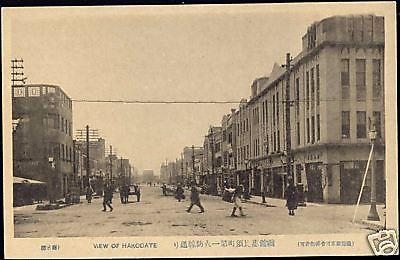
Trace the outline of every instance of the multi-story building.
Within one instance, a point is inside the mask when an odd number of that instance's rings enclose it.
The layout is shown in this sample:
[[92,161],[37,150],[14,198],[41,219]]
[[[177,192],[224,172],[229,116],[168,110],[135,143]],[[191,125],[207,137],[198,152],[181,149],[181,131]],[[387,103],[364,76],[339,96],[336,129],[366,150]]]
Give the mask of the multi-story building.
[[236,118],[235,120],[236,110],[231,108],[231,113],[224,115],[221,122],[222,132],[221,152],[222,156],[222,169],[223,181],[231,185],[237,185],[236,180]]
[[201,183],[203,174],[202,173],[202,160],[204,151],[203,147],[191,146],[192,147],[185,146],[187,147],[184,147],[182,155],[183,155],[183,164],[182,166],[179,162],[177,166],[181,167],[186,180],[186,184],[190,183],[190,182],[194,181],[199,184]]
[[[302,52],[292,60],[289,77],[291,103],[290,132],[294,160],[293,165],[295,183],[304,185],[308,201],[321,201],[335,203],[354,203],[357,199],[368,158],[370,147],[368,132],[374,123],[377,130],[379,139],[376,151],[376,168],[378,201],[384,201],[385,190],[384,147],[385,143],[384,118],[384,68],[384,18],[371,15],[329,17],[311,25],[302,39],[303,45]],[[287,74],[285,69],[275,64],[271,74],[252,94],[251,100],[246,104],[241,104],[237,121],[239,125],[238,158],[238,170],[243,169],[243,158],[251,158],[252,176],[258,169],[264,177],[261,186],[271,196],[284,197],[284,188],[288,180],[285,167],[285,122],[284,105]],[[247,117],[254,123],[251,135],[257,132],[255,122],[261,122],[258,132],[258,137],[248,137],[251,141],[246,143],[246,123]],[[371,174],[367,174],[364,199],[368,199]],[[248,143],[254,147],[247,151],[242,151]],[[258,151],[257,143],[265,146]],[[262,112],[257,114],[257,108]]]
[[128,159],[121,158],[117,160],[117,169],[119,180],[119,184],[122,185],[126,184],[130,185],[132,181],[132,176],[131,169],[132,169],[129,158]]
[[250,190],[251,178],[250,162],[251,140],[251,120],[250,115],[251,113],[250,108],[246,99],[242,99],[239,104],[239,108],[236,112],[235,118],[236,120],[236,139],[237,161],[236,182],[243,185],[246,192]]
[[12,87],[12,119],[16,126],[13,135],[13,172],[14,176],[29,178],[46,182],[48,191],[48,197],[53,200],[64,196],[74,184],[76,176],[73,173],[73,161],[72,116],[72,101],[59,86],[43,84],[29,84],[31,85],[15,86]]
[[212,194],[218,194],[218,191],[222,185],[222,168],[221,170],[222,162],[221,144],[222,140],[222,128],[219,126],[211,126],[208,131],[208,133],[205,137],[203,145],[203,174],[202,179],[204,184],[207,184],[210,190],[208,191]]

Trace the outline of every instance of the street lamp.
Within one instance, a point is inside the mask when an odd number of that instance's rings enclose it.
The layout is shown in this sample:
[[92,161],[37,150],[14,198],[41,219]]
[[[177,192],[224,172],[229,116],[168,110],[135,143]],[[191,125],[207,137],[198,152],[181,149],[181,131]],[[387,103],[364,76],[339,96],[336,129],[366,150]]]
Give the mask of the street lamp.
[[369,131],[369,136],[371,144],[372,153],[371,158],[371,196],[370,200],[371,200],[370,210],[367,219],[370,220],[374,221],[378,221],[380,220],[376,207],[376,186],[375,165],[375,152],[374,148],[376,141],[377,134],[375,130],[375,126],[374,124],[372,130]]

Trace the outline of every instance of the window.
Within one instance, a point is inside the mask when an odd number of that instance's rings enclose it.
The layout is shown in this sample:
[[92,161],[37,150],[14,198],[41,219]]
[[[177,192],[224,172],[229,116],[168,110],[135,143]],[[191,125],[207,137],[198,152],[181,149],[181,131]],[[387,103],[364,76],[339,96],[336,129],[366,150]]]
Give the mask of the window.
[[311,68],[310,74],[311,82],[311,105],[312,109],[314,107],[315,97],[315,90],[314,73],[314,68]]
[[61,144],[61,159],[64,160],[65,156],[65,149],[64,144]]
[[349,99],[350,94],[349,89],[349,85],[350,80],[349,75],[349,59],[342,59],[341,62],[341,79],[342,95],[342,99]]
[[342,111],[342,137],[343,139],[350,138],[350,112],[348,111]]
[[277,123],[279,126],[279,109],[280,105],[279,100],[279,94],[277,91],[276,97],[276,101],[277,105],[276,110]]
[[280,132],[278,129],[277,134],[277,147],[278,151],[282,150],[280,148]]
[[310,143],[310,121],[308,117],[306,121],[307,135],[307,143]]
[[360,101],[364,101],[366,98],[366,66],[365,59],[357,59],[356,62],[356,84],[357,100]]
[[307,70],[306,75],[306,107],[308,111],[309,109],[309,102],[310,104],[309,99],[310,99],[309,94],[309,73]]
[[250,149],[248,144],[246,150],[246,158],[249,158],[250,156],[249,157],[250,153]]
[[226,132],[224,129],[222,132],[222,141],[224,141],[225,143],[226,139]]
[[64,119],[65,118],[61,117],[61,129],[59,130],[64,131]]
[[316,103],[318,107],[320,104],[320,76],[319,65],[316,65]]
[[300,145],[300,124],[301,123],[297,122],[297,145]]
[[247,117],[246,120],[246,132],[249,131],[249,121]]
[[374,111],[373,114],[373,118],[375,125],[375,129],[377,133],[377,137],[381,138],[382,137],[381,132],[382,131],[381,126],[381,112],[379,111]]
[[381,97],[381,67],[380,60],[378,59],[374,59],[373,62],[373,99]]
[[273,108],[272,106],[273,111],[272,111],[273,113],[272,115],[273,119],[272,117],[273,123],[273,125],[274,127],[276,122],[275,121],[276,105],[275,100],[275,96],[274,94],[272,98],[273,100],[273,105],[272,103]]
[[69,136],[72,136],[72,124],[70,121],[69,126]]
[[276,151],[276,132],[274,132],[273,135],[273,150]]
[[357,138],[366,138],[366,112],[364,111],[357,111]]
[[321,115],[317,114],[317,141],[320,141],[320,116]]
[[311,118],[311,143],[315,143],[315,118],[313,115]]
[[295,106],[297,117],[299,116],[299,97],[300,93],[298,92],[300,92],[299,87],[299,78],[296,78],[295,85],[295,89],[296,101],[296,105],[295,103],[296,107]]

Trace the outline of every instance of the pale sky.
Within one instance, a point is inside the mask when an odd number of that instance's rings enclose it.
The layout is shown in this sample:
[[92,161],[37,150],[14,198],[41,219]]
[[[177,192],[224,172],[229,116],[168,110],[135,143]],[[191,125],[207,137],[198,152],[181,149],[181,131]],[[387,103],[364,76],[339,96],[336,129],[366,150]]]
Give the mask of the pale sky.
[[[336,14],[367,13],[380,14],[377,8],[342,4],[327,6],[312,4],[307,6],[291,5],[290,9],[281,4],[271,5],[243,6],[235,5],[225,9],[204,6],[190,7],[91,8],[21,9],[10,12],[10,37],[11,43],[10,58],[24,58],[25,73],[28,77],[28,83],[43,83],[59,85],[72,99],[179,100],[238,100],[249,97],[251,83],[256,77],[266,76],[271,72],[274,62],[284,63],[287,51],[297,56],[301,49],[301,38],[311,23]],[[219,125],[223,116],[238,105],[204,104],[141,104],[73,103],[73,130],[83,128],[86,124],[98,130],[106,140],[106,145],[113,145],[119,155],[129,159],[140,172],[144,169],[152,169],[158,174],[161,162],[179,157],[184,146],[201,146],[210,124]]]

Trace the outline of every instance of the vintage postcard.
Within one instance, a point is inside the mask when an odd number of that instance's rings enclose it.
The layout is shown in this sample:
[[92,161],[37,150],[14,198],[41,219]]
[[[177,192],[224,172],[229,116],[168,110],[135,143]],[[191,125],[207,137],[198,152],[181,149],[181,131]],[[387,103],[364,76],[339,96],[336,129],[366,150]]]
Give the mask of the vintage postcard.
[[72,258],[233,257],[349,255],[398,255],[398,216],[396,11],[394,2],[354,2],[344,3],[137,6],[11,7],[2,9],[2,64],[4,241],[6,258]]

